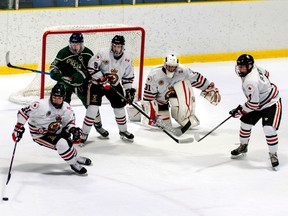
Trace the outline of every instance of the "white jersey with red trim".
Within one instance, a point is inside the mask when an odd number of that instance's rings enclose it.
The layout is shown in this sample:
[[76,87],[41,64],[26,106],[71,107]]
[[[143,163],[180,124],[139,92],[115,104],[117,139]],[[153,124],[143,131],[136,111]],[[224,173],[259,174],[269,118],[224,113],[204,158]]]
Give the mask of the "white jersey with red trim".
[[75,127],[75,116],[73,111],[68,103],[64,102],[61,109],[57,109],[51,104],[50,100],[44,99],[32,103],[29,105],[19,110],[17,116],[17,122],[24,125],[28,121],[30,131],[32,138],[38,138],[49,132],[58,134],[61,133],[62,129],[65,128],[67,132],[73,127]]
[[115,77],[115,83],[113,82],[114,85],[118,85],[120,81],[124,88],[127,89],[132,88],[132,84],[134,80],[134,68],[132,59],[125,53],[124,52],[120,59],[115,59],[112,52],[110,47],[110,49],[102,49],[100,50],[89,60],[88,67],[94,69],[89,71],[92,77],[92,82],[96,84],[98,84],[98,80],[103,78],[103,74],[113,74]]
[[258,67],[255,64],[254,66],[250,73],[248,73],[245,77],[241,77],[242,81],[242,89],[247,99],[247,101],[243,106],[243,110],[248,113],[255,110],[262,110],[275,104],[279,99],[280,98],[279,93],[277,86],[270,82],[269,77],[269,72],[262,68]]
[[187,80],[191,83],[192,87],[195,87],[201,90],[205,89],[209,86],[210,82],[202,75],[198,72],[193,71],[185,66],[180,64],[179,64],[174,73],[172,78],[169,78],[166,74],[164,66],[159,66],[152,69],[152,71],[148,74],[145,85],[143,100],[149,101],[156,100],[160,105],[167,104],[169,100],[165,96],[169,91],[173,90],[173,86],[178,82],[185,80]]

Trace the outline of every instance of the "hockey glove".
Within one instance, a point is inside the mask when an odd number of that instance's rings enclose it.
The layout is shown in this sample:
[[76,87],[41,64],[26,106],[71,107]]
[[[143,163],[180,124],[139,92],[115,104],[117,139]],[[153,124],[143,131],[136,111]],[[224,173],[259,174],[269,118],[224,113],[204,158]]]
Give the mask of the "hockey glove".
[[62,73],[59,69],[55,68],[54,68],[50,71],[50,75],[51,79],[55,80],[56,81],[62,81],[62,77],[63,77]]
[[238,105],[238,107],[233,109],[230,111],[229,112],[229,113],[232,117],[237,118],[243,115],[243,107],[240,105]]
[[17,141],[18,143],[21,139],[25,131],[24,125],[20,123],[17,123],[14,128],[14,130],[12,134],[12,138],[15,143]]
[[136,89],[132,88],[128,89],[126,89],[125,92],[125,96],[127,103],[131,105],[134,100]]
[[81,131],[83,130],[78,127],[73,127],[68,131],[72,134],[73,138],[72,139],[73,143],[79,143],[80,141],[81,136],[83,132]]
[[71,77],[70,85],[71,84],[73,86],[81,86],[83,84],[84,80],[86,77],[84,73],[82,71],[78,70],[78,71],[74,73]]
[[207,88],[201,92],[200,96],[204,97],[207,100],[212,104],[214,105],[218,105],[218,104],[221,100],[221,96],[218,90],[218,88],[216,88],[214,83],[212,81]]

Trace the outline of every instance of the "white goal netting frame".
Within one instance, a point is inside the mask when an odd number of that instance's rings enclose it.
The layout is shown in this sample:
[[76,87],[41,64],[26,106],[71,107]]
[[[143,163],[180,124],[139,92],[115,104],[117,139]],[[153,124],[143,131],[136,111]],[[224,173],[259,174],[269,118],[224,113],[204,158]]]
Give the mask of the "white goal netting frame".
[[[131,26],[120,24],[106,24],[102,25],[74,25],[54,26],[45,29],[42,38],[42,48],[40,64],[38,66],[38,70],[43,71],[47,71],[50,65],[55,58],[59,50],[68,45],[69,45],[69,38],[73,32],[82,32],[84,39],[84,45],[93,51],[94,53],[100,49],[111,46],[111,40],[116,35],[123,35],[125,38],[125,52],[128,52],[132,59],[133,58],[135,78],[133,86],[136,89],[137,99],[140,100],[142,96],[143,70],[144,64],[145,31],[142,27],[136,26]],[[9,96],[9,101],[19,104],[26,104],[49,95],[52,88],[56,82],[49,77],[49,75],[39,74],[35,74],[35,76],[31,82],[23,89],[14,93]],[[72,99],[72,104],[78,100],[75,96]],[[80,102],[76,102],[77,105]]]

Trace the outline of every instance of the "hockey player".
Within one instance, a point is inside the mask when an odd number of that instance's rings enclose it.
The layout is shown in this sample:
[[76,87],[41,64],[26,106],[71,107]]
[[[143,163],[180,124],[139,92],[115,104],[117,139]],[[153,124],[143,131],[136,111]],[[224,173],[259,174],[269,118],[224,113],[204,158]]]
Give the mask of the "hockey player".
[[[55,59],[52,63],[50,67],[50,75],[52,79],[65,86],[66,96],[65,101],[70,104],[72,93],[75,93],[85,107],[87,108],[87,101],[86,103],[88,81],[90,78],[87,72],[87,67],[89,59],[93,56],[93,52],[88,48],[84,46],[84,39],[82,33],[72,33],[69,40],[69,45],[61,49],[58,53]],[[102,128],[101,117],[99,111],[96,119],[93,124],[98,133],[100,133],[103,137],[107,137],[110,134],[106,130]]]
[[242,81],[242,89],[247,100],[241,107],[241,105],[229,112],[233,117],[241,117],[240,120],[241,121],[239,137],[240,137],[240,146],[232,151],[231,152],[232,158],[236,158],[246,153],[248,149],[248,145],[252,128],[261,118],[264,133],[266,137],[266,141],[268,146],[272,167],[277,167],[279,163],[277,155],[278,145],[278,140],[277,131],[280,125],[282,110],[282,105],[277,86],[269,81],[269,72],[255,65],[254,64],[254,60],[252,56],[247,54],[244,54],[238,57],[235,71]]
[[[147,115],[154,120],[160,119],[165,125],[172,127],[170,116],[169,107],[171,107],[171,115],[183,128],[190,120],[191,124],[190,128],[194,127],[200,124],[199,120],[195,115],[195,99],[192,86],[202,90],[200,95],[207,99],[212,104],[216,105],[220,102],[221,98],[218,90],[215,86],[213,82],[209,82],[205,77],[198,72],[193,71],[185,66],[180,64],[178,58],[173,54],[169,54],[164,60],[164,65],[158,66],[152,69],[152,71],[148,74],[144,89],[142,105]],[[149,125],[153,125],[153,122],[143,116],[142,122]]]
[[99,50],[89,61],[88,65],[90,74],[92,77],[92,82],[90,88],[89,86],[90,103],[86,111],[82,129],[83,130],[82,143],[86,141],[94,119],[102,103],[102,97],[105,95],[110,102],[114,112],[117,125],[118,125],[120,137],[132,141],[135,136],[127,131],[127,124],[125,108],[126,102],[114,91],[110,87],[110,83],[114,89],[124,95],[123,87],[124,88],[127,101],[132,103],[135,93],[135,89],[132,88],[132,84],[134,79],[134,69],[132,60],[125,52],[125,38],[119,34],[113,37],[110,48]]
[[77,151],[73,146],[70,133],[72,136],[74,141],[79,141],[82,131],[81,129],[75,126],[75,118],[74,113],[68,103],[64,102],[65,94],[64,84],[56,84],[52,89],[50,97],[48,100],[44,99],[33,103],[19,110],[17,116],[17,123],[12,134],[12,139],[19,142],[22,137],[25,130],[24,125],[28,121],[30,133],[34,141],[40,145],[57,151],[61,158],[69,164],[72,170],[81,175],[86,174],[87,170],[81,165],[91,165],[91,161],[89,158],[78,156]]

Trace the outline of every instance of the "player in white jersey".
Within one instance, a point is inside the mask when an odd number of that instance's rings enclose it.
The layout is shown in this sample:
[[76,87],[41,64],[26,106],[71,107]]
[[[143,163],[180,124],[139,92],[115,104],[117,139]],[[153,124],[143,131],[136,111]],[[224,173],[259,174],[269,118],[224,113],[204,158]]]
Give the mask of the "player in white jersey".
[[[87,174],[87,169],[81,165],[91,165],[91,160],[85,157],[77,156],[77,151],[73,146],[72,141],[80,141],[81,132],[82,132],[80,128],[75,126],[75,116],[73,111],[68,103],[64,101],[65,93],[65,89],[63,84],[56,84],[52,89],[49,101],[45,99],[34,102],[18,111],[17,118],[17,123],[12,134],[12,140],[19,142],[22,137],[25,130],[24,124],[28,121],[29,128],[33,141],[40,145],[57,151],[61,158],[65,160],[70,165],[72,170],[79,174]],[[71,141],[71,133],[74,139]]]
[[119,34],[113,37],[110,48],[99,50],[89,61],[88,66],[88,70],[92,78],[89,88],[89,93],[90,101],[87,109],[82,128],[83,132],[82,139],[82,144],[86,141],[92,125],[93,121],[95,118],[102,103],[102,97],[105,95],[110,102],[114,112],[119,131],[120,137],[132,141],[135,136],[127,131],[127,124],[125,108],[126,103],[116,92],[111,89],[110,85],[120,93],[124,95],[123,87],[125,90],[125,95],[127,102],[132,102],[135,95],[135,89],[131,87],[134,80],[134,69],[132,59],[124,52],[125,48],[125,38]]
[[237,58],[236,73],[241,77],[242,83],[242,89],[247,100],[244,104],[237,107],[229,112],[233,117],[241,117],[240,119],[241,123],[239,137],[240,135],[240,146],[232,151],[231,152],[232,158],[236,158],[241,155],[245,154],[247,151],[252,128],[261,118],[262,120],[262,125],[269,151],[272,167],[277,167],[279,163],[277,155],[278,145],[278,140],[277,131],[280,125],[282,110],[282,105],[277,86],[269,81],[269,72],[255,65],[253,57],[247,54],[243,54]]
[[[164,60],[164,65],[153,68],[151,72],[148,74],[144,89],[143,102],[143,107],[145,111],[150,118],[155,120],[159,117],[162,122],[169,126],[172,126],[170,117],[169,106],[170,108],[172,117],[183,127],[190,121],[191,123],[191,128],[196,126],[200,123],[198,119],[195,115],[195,99],[192,86],[201,90],[202,90],[201,95],[211,103],[216,105],[220,102],[221,98],[218,90],[215,86],[213,82],[209,82],[205,77],[198,72],[196,72],[185,66],[180,64],[178,58],[173,54],[169,54]],[[153,125],[153,122],[148,119],[143,117],[141,121],[149,125]]]

